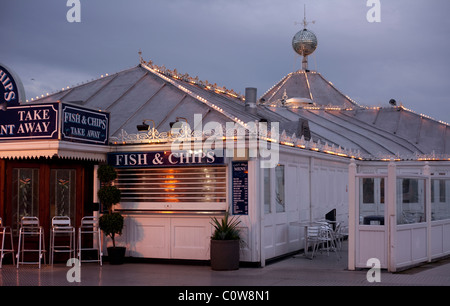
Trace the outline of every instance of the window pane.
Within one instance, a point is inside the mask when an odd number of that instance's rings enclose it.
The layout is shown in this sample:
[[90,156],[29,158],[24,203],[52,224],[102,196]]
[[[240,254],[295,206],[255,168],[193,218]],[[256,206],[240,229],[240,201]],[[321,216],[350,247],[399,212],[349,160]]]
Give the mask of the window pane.
[[270,173],[271,169],[269,168],[264,168],[264,210],[265,214],[267,214],[271,213],[271,194],[270,189],[271,191]]
[[275,194],[276,192],[276,212],[285,212],[285,176],[284,165],[277,165],[275,169],[276,179]]
[[34,216],[39,217],[39,211],[38,207],[39,201],[39,169],[27,168],[13,168],[13,191],[12,196],[13,216],[13,229],[16,235],[18,233],[21,219],[25,216]]
[[380,183],[380,203],[385,203],[385,189],[384,191],[385,187],[385,182],[384,178],[381,178]]
[[359,224],[364,225],[384,225],[384,178],[359,178]]
[[362,181],[363,191],[362,196],[363,194],[363,203],[374,203],[374,179],[372,178],[363,178]]
[[425,179],[420,179],[402,178],[397,180],[397,224],[405,224],[425,222],[426,221],[425,204]]
[[450,180],[446,179],[431,179],[431,200],[432,204],[431,213],[431,220],[437,220],[450,219],[450,197],[448,196],[450,192]]
[[416,179],[403,179],[402,181],[403,199],[403,203],[417,203],[418,201],[419,194],[418,193],[418,180]]
[[51,219],[55,216],[70,216],[72,224],[75,224],[76,202],[76,169],[51,169],[50,186],[50,209]]

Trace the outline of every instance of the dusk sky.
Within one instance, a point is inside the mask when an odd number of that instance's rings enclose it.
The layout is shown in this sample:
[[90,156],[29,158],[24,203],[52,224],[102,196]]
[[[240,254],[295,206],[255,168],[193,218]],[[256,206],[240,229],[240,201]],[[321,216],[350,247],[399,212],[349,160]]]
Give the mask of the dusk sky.
[[111,74],[139,65],[138,50],[142,51],[143,58],[190,75],[242,93],[246,87],[257,87],[259,97],[286,75],[301,68],[301,58],[295,54],[291,45],[292,37],[301,29],[305,3],[308,21],[315,20],[308,27],[318,37],[318,48],[309,61],[309,68],[319,72],[342,92],[360,104],[370,106],[389,106],[388,101],[393,98],[410,110],[450,123],[450,73],[449,66],[450,44],[450,0],[381,0],[380,22],[368,22],[366,16],[370,8],[365,0],[129,0],[80,0],[80,22],[68,22],[66,15],[70,8],[65,0],[1,0],[0,5],[0,25],[2,36],[0,47],[0,63],[12,68],[21,78],[28,99],[98,78],[103,74]]

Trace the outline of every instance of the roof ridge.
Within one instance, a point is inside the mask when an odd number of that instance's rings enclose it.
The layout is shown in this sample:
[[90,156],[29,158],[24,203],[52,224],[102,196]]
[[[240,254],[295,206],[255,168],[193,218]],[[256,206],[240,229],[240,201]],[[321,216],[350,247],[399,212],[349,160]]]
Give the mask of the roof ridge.
[[153,67],[152,61],[150,67],[145,61],[141,61],[140,65],[144,68],[168,82],[180,90],[192,97],[193,99],[198,101],[217,111],[226,117],[235,122],[241,125],[246,128],[249,125],[239,118],[220,107],[205,98],[190,90],[184,86],[178,83],[169,76],[166,76],[163,72],[159,70],[159,66]]
[[61,90],[56,90],[51,93],[41,94],[41,96],[37,96],[36,98],[31,98],[26,100],[26,102],[36,102],[42,99],[47,98],[65,91],[68,90],[72,90],[77,88],[91,83],[107,77],[114,77],[121,73],[137,68],[139,65],[137,66],[133,66],[111,74],[106,73],[101,75],[97,78],[92,78],[91,80],[83,81],[82,82],[75,85],[63,87]]
[[219,94],[223,94],[227,96],[241,100],[245,100],[245,97],[241,93],[237,93],[232,89],[228,89],[224,86],[220,86],[216,83],[212,84],[207,80],[204,81],[200,80],[198,76],[192,77],[187,73],[181,74],[183,73],[178,72],[176,68],[172,70],[168,69],[163,65],[161,66],[155,65],[151,59],[147,62],[141,58],[140,61],[140,66],[150,68],[168,77],[173,78],[177,80],[195,85],[207,90],[211,90]]

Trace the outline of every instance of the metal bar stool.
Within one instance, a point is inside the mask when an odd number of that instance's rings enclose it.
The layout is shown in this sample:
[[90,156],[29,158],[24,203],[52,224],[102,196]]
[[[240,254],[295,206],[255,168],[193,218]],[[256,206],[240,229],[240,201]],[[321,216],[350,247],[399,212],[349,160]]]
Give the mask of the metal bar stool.
[[[3,223],[2,218],[0,218],[0,232],[2,235],[2,241],[0,255],[0,268],[2,268],[2,264],[4,256],[9,253],[12,253],[13,265],[15,265],[14,247],[13,242],[13,237],[11,227],[7,226],[6,227]],[[10,235],[10,249],[6,249],[5,246],[5,239],[6,235]]]
[[[74,259],[76,251],[75,242],[75,228],[71,224],[71,219],[67,216],[56,216],[52,218],[52,225],[50,239],[50,261],[53,266],[54,254],[56,252],[61,252],[72,253]],[[69,244],[61,245],[55,245],[55,240],[56,236],[60,236],[62,235],[69,236]]]
[[[19,232],[19,238],[17,256],[17,269],[19,266],[19,264],[38,264],[41,269],[41,261],[43,257],[46,264],[45,254],[44,230],[43,227],[39,225],[39,219],[36,217],[23,217],[21,221],[21,226]],[[27,235],[31,237],[32,236],[38,236],[38,249],[25,249],[25,239]],[[38,261],[34,262],[24,262],[24,252],[38,252]]]
[[[100,265],[102,265],[102,261],[101,238],[101,233],[98,222],[98,218],[93,216],[87,216],[82,218],[80,226],[78,232],[78,255],[79,263],[84,262],[99,262]],[[82,248],[82,238],[87,234],[92,234],[94,239],[93,243],[93,247]],[[98,255],[97,259],[90,259],[82,260],[82,252],[87,250],[96,250]],[[96,243],[96,247],[94,246]]]

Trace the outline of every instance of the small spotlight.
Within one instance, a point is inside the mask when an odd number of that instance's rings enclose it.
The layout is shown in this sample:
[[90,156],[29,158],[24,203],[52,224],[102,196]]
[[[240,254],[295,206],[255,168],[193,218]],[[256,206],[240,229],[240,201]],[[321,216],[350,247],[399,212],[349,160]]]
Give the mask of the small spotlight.
[[138,131],[140,132],[143,131],[148,131],[149,129],[149,125],[145,122],[150,121],[153,123],[153,129],[155,128],[155,124],[154,120],[150,119],[146,119],[144,120],[143,120],[141,125],[138,125],[136,126]]
[[148,131],[149,129],[149,125],[145,123],[145,121],[140,125],[138,125],[136,126],[138,131]]

